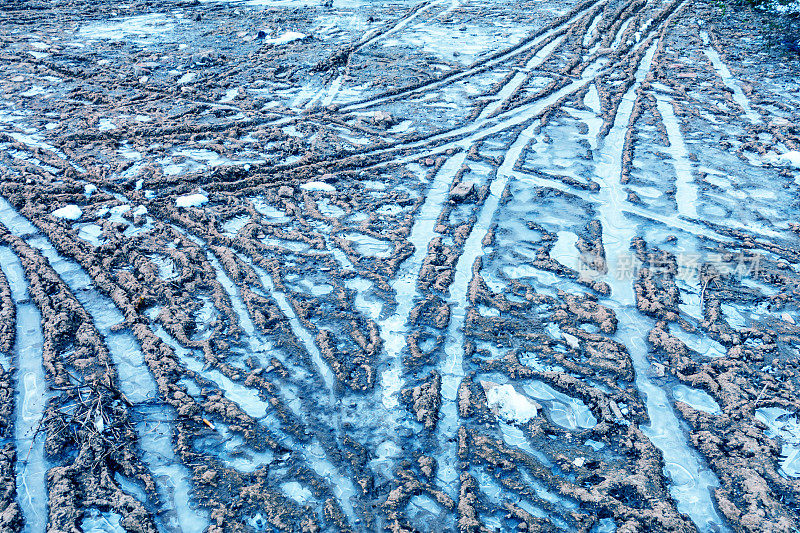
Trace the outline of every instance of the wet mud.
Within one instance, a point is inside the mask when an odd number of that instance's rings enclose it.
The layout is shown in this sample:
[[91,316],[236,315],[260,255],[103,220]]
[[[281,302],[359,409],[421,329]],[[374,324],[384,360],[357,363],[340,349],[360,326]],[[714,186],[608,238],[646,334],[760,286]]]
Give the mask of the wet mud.
[[797,58],[767,45],[760,31],[765,15],[744,9],[732,13],[700,0],[559,2],[434,0],[424,2],[163,0],[155,2],[6,2],[0,14],[0,439],[0,531],[582,531],[791,532],[800,527],[799,248],[800,98]]

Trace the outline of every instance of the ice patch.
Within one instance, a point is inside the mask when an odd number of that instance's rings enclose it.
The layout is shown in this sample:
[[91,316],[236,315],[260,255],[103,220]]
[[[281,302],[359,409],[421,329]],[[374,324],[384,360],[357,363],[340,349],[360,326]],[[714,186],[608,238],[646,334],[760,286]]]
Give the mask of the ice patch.
[[249,199],[256,211],[270,219],[268,222],[272,223],[287,222],[291,219],[286,216],[284,212],[268,204],[263,198],[255,197]]
[[387,258],[391,256],[392,252],[392,248],[391,243],[379,240],[367,235],[361,234],[354,233],[345,235],[347,239],[353,242],[357,252],[363,256],[381,258]]
[[197,74],[193,72],[183,74],[177,81],[178,86],[179,85],[186,84],[190,83],[195,80]]
[[780,465],[784,473],[790,477],[800,477],[800,422],[796,413],[792,413],[781,408],[769,407],[756,409],[755,417],[768,426],[767,436],[773,438],[779,438],[783,444],[781,453],[782,457]]
[[171,32],[175,27],[175,23],[162,13],[155,13],[92,23],[81,27],[78,32],[78,36],[91,40],[122,40],[126,38],[136,38],[141,39],[157,35],[161,35]]
[[227,103],[231,102],[235,99],[239,92],[239,91],[238,87],[234,89],[228,89],[226,92],[224,97],[220,99],[220,103]]
[[338,218],[344,215],[345,211],[339,207],[335,205],[331,204],[328,198],[325,198],[320,201],[316,203],[321,213],[327,217]]
[[558,391],[546,384],[538,381],[532,381],[524,386],[525,392],[534,398],[545,403],[552,421],[559,426],[572,430],[593,428],[597,424],[597,420],[586,405],[581,401]]
[[717,341],[706,335],[686,332],[683,328],[677,326],[670,329],[670,334],[678,339],[682,342],[690,349],[702,355],[712,358],[723,357],[727,352],[726,348]]
[[94,246],[100,246],[104,240],[101,239],[102,233],[102,228],[96,224],[82,224],[78,230],[78,237],[89,242]]
[[81,525],[81,530],[89,532],[118,533],[123,533],[127,530],[121,526],[120,522],[122,518],[119,514],[112,512],[101,512],[96,509],[93,509],[85,513]]
[[577,242],[578,238],[576,234],[570,231],[559,231],[557,234],[558,238],[554,246],[550,251],[550,257],[563,265],[576,270],[581,270],[581,265],[580,252],[575,246]]
[[40,86],[34,85],[27,91],[20,93],[20,96],[27,97],[31,97],[46,94],[47,92]]
[[250,217],[246,215],[240,215],[224,222],[222,226],[223,228],[223,233],[231,237],[235,237],[236,234],[250,221]]
[[16,399],[17,405],[16,421],[14,429],[18,459],[15,466],[18,499],[28,531],[45,531],[47,520],[45,509],[47,504],[46,473],[50,465],[44,451],[44,434],[38,431],[48,399],[51,395],[48,390],[42,365],[42,353],[44,340],[41,327],[41,316],[37,307],[29,301],[28,287],[23,268],[19,259],[10,248],[0,246],[0,267],[11,285],[12,294],[16,308],[16,341],[14,345],[17,387]]
[[99,119],[98,126],[99,131],[109,131],[117,128],[116,124],[107,118]]
[[[713,47],[709,46],[704,51],[715,69],[725,85],[731,90],[734,101],[744,110],[746,118],[753,124],[757,123],[761,121],[759,114],[752,109],[738,82],[734,78],[730,70],[721,58],[718,52]],[[700,35],[706,45],[708,45],[710,40],[707,32],[701,30]]]
[[286,495],[300,504],[303,505],[312,500],[313,496],[312,492],[307,488],[295,481],[290,481],[282,484],[281,488]]

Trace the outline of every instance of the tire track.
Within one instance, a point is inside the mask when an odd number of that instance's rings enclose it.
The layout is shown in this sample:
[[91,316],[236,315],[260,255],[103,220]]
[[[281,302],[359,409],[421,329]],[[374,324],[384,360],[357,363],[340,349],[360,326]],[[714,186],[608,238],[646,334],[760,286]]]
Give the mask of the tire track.
[[[150,373],[141,371],[145,366],[144,356],[137,341],[130,332],[117,332],[115,326],[123,322],[123,316],[111,300],[91,289],[93,282],[78,264],[64,258],[38,229],[20,215],[4,198],[0,198],[0,221],[12,234],[23,239],[32,247],[40,251],[55,271],[77,298],[92,318],[105,341],[120,375],[120,388],[130,401],[142,406],[158,396],[155,381]],[[161,483],[157,486],[166,514],[176,516],[170,521],[163,524],[170,531],[199,532],[205,529],[208,520],[202,514],[188,505],[191,489],[188,472],[177,458],[171,447],[163,447],[163,440],[145,424],[138,427],[140,446],[146,452],[144,459],[151,471],[157,476],[167,476],[171,481],[171,486]],[[167,408],[167,418],[160,421],[167,423],[172,419]]]
[[[616,339],[626,346],[633,362],[636,375],[635,383],[646,404],[650,425],[642,428],[645,434],[662,453],[670,484],[671,493],[678,503],[678,510],[688,514],[701,531],[726,531],[727,527],[716,511],[712,491],[719,483],[715,475],[703,465],[696,451],[691,448],[665,392],[649,378],[650,367],[645,340],[648,330],[647,321],[638,315],[631,281],[614,273],[625,272],[622,264],[637,230],[624,216],[625,195],[621,185],[623,140],[630,125],[629,121],[641,84],[650,71],[657,44],[653,43],[649,47],[636,73],[634,84],[630,86],[616,112],[612,127],[601,146],[596,173],[601,185],[598,213],[603,229],[602,237],[610,276],[607,280],[612,289],[612,296],[603,302],[615,311],[618,321]],[[691,484],[680,481],[684,471],[690,476]]]
[[[473,143],[542,115],[560,101],[581,90],[595,78],[610,72],[605,57],[593,55],[589,63],[583,63],[579,77],[569,76],[560,87],[556,84],[551,84],[545,93],[532,98],[513,108],[508,108],[507,104],[513,96],[513,91],[508,98],[493,105],[493,115],[486,114],[483,118],[476,117],[466,123],[449,130],[437,133],[415,141],[403,142],[387,147],[361,151],[358,155],[348,155],[338,160],[343,162],[356,157],[362,160],[367,157],[382,159],[382,161],[363,168],[373,168],[396,163],[406,163],[416,160],[426,154],[430,156],[440,155],[452,149],[466,149]],[[568,30],[559,26],[536,39],[526,47],[526,51],[546,41],[550,42],[559,35]],[[306,165],[289,164],[276,166],[271,170],[280,172],[301,169]],[[546,54],[530,59],[536,64],[547,59],[559,47],[555,46]],[[507,91],[506,86],[512,87],[519,83],[519,79],[515,75],[498,91]],[[639,49],[645,37],[653,33],[648,29],[637,42]],[[583,15],[574,17],[569,23],[574,24],[581,20]],[[390,156],[404,152],[408,155],[392,159]],[[475,73],[465,72],[462,77],[466,78]],[[338,112],[347,112],[350,110],[340,108]]]
[[[327,390],[327,409],[333,409],[336,405],[334,390],[335,378],[309,333],[305,330],[285,296],[276,289],[272,280],[267,271],[257,266],[248,258],[238,255],[239,259],[255,270],[265,292],[271,296],[288,319],[293,332],[299,339],[317,367],[319,376]],[[355,522],[356,516],[350,499],[357,494],[350,479],[344,477],[334,465],[325,456],[329,455],[312,434],[312,445],[297,442],[289,436],[283,434],[307,464],[322,477],[328,479],[331,485],[331,493],[335,495],[351,524]],[[245,341],[252,351],[258,344],[255,328],[251,318],[239,295],[237,286],[219,260],[209,249],[208,243],[200,237],[189,233],[184,229],[173,226],[175,230],[183,234],[205,251],[207,258],[214,269],[218,279],[234,303],[234,308],[246,335]],[[254,393],[251,389],[233,382],[223,376],[208,376],[218,382],[233,401],[243,407],[248,414],[259,420],[265,418],[268,405],[261,403],[257,396],[248,400]],[[195,372],[203,372],[198,363],[193,361],[188,351],[180,346],[164,332],[161,336],[181,357]],[[336,428],[339,433],[342,428]],[[312,413],[313,408],[307,410]]]
[[[341,50],[328,59],[329,66],[334,68],[337,64],[344,63],[343,68],[344,72],[335,77],[329,86],[324,86],[302,107],[310,108],[320,100],[323,107],[331,105],[341,87],[342,82],[346,72],[349,71],[352,57],[361,50],[401,30],[422,14],[449,0],[429,0],[412,7],[407,14],[382,30],[374,30],[369,32],[355,44]],[[324,69],[322,62],[317,68],[320,70]]]
[[[451,441],[462,422],[456,409],[456,392],[465,375],[464,326],[470,302],[466,291],[481,266],[484,237],[490,233],[509,183],[520,182],[531,188],[546,187],[577,198],[597,209],[597,216],[603,224],[607,259],[629,251],[626,248],[636,234],[638,221],[652,222],[710,240],[729,242],[735,240],[725,229],[699,220],[692,199],[699,198],[692,172],[693,168],[671,98],[655,92],[655,105],[663,118],[676,177],[677,214],[659,214],[659,207],[632,205],[619,181],[617,163],[629,154],[633,157],[633,141],[627,140],[637,120],[635,107],[646,87],[643,87],[651,63],[659,61],[651,36],[670,21],[659,16],[647,19],[647,11],[639,7],[651,7],[643,2],[625,4],[613,13],[604,13],[603,3],[589,5],[584,12],[572,11],[576,20],[500,52],[505,59],[487,67],[493,60],[452,75],[453,81],[435,80],[428,85],[432,90],[470,78],[466,71],[475,67],[474,75],[491,68],[510,68],[509,62],[524,57],[525,65],[516,67],[499,86],[492,101],[465,124],[426,138],[380,148],[363,153],[385,160],[369,168],[393,163],[408,163],[426,156],[446,155],[444,163],[433,176],[423,201],[414,215],[408,239],[415,251],[401,263],[391,279],[391,288],[395,296],[395,312],[377,322],[384,343],[378,362],[383,370],[373,398],[358,405],[376,407],[364,427],[387,421],[389,431],[380,434],[381,439],[410,419],[399,409],[398,395],[405,385],[405,368],[401,356],[411,326],[407,322],[418,299],[425,294],[418,285],[420,271],[435,237],[434,227],[444,208],[448,193],[464,163],[482,148],[481,143],[495,137],[515,136],[506,142],[505,152],[489,166],[497,173],[490,179],[488,194],[475,206],[466,241],[459,252],[447,301],[450,311],[444,354],[441,364],[443,406],[437,432],[439,470],[437,484],[448,488],[450,497],[466,500],[464,493],[453,492],[459,483],[469,485],[460,474],[455,442]],[[664,398],[667,410],[672,410],[664,393],[646,376],[647,348],[643,340],[648,324],[633,307],[630,287],[614,286],[612,296],[602,301],[616,311],[621,324],[619,336],[635,362],[638,388],[653,418],[668,420],[642,428],[659,447],[679,448],[663,455],[680,508],[687,510],[702,529],[721,525],[718,516],[714,517],[713,496],[701,493],[713,492],[713,476],[707,476],[698,457],[684,456],[681,427],[673,411],[670,416],[660,402]],[[599,95],[595,113],[604,117],[608,126],[589,143],[600,175],[601,190],[583,189],[558,176],[538,175],[530,166],[519,168],[533,137],[543,138],[550,119],[572,105],[576,96],[587,90],[601,90],[604,111],[601,109]],[[253,282],[237,277],[213,246],[226,245],[239,250],[239,262],[248,264],[258,276],[264,295],[271,296],[310,357],[310,362],[303,362],[321,380],[320,406],[302,409],[321,411],[338,402],[343,403],[349,392],[336,389],[336,379],[320,353],[311,332],[316,326],[297,315],[302,302],[294,299],[292,289],[278,289],[280,275],[273,281],[261,254],[241,253],[247,246],[219,240],[215,230],[191,228],[198,235],[211,238],[196,243],[202,247],[212,241],[212,250],[207,256],[229,296],[245,336],[241,345],[245,349],[261,349],[252,342],[257,334],[244,303],[236,303],[235,292]],[[289,439],[293,446],[309,448],[297,456],[305,469],[306,464],[328,483],[347,515],[348,526],[357,524],[356,513],[363,510],[347,509],[355,468],[343,462],[341,420],[339,412],[332,432],[336,437],[313,439],[313,443]],[[195,348],[189,350],[169,334],[158,335],[179,357],[188,369],[187,375],[209,380],[253,418],[265,420],[269,416],[267,404],[251,408],[263,399],[258,399],[257,387],[242,383],[246,378],[231,379],[229,368],[203,366],[202,357]],[[580,41],[581,51],[592,45],[593,49],[578,58],[568,58],[570,73],[556,72],[557,69],[548,69],[547,75],[557,75],[551,88],[526,99],[524,91],[533,71]],[[732,221],[730,225],[772,238],[781,234],[768,229]],[[299,431],[322,429],[329,422],[317,419],[299,425]],[[302,179],[315,169],[312,165],[283,166],[282,170],[305,172]],[[688,464],[692,487],[680,486],[683,464]],[[393,101],[395,95],[379,95],[377,103],[353,103],[367,107]],[[332,103],[340,76],[321,98]],[[33,149],[40,140],[16,136],[18,142],[26,142]],[[208,211],[202,222],[214,221],[221,211]],[[425,87],[404,89],[408,94],[426,94]],[[169,444],[171,431],[161,435],[160,445]],[[727,86],[728,82],[707,51],[706,54]],[[367,496],[352,499],[365,507],[369,499]],[[610,43],[616,50],[601,50],[598,47]],[[443,2],[423,4],[423,11]],[[214,198],[214,208],[222,205],[221,198]],[[354,308],[369,317],[369,309]],[[683,4],[673,3],[676,14]],[[167,418],[169,426],[181,422]],[[400,468],[399,459],[388,462]],[[753,110],[735,101],[747,112]],[[114,328],[102,330],[110,336]],[[221,189],[231,183],[219,183]]]
[[[466,289],[473,274],[473,265],[483,252],[481,243],[490,226],[499,204],[499,200],[509,181],[522,174],[514,168],[539,123],[536,119],[575,93],[585,88],[598,76],[602,75],[601,62],[596,57],[582,72],[581,77],[541,100],[503,112],[499,116],[508,118],[503,121],[495,121],[488,129],[481,131],[480,125],[461,127],[467,131],[472,128],[478,131],[459,140],[443,144],[428,154],[432,155],[454,149],[468,151],[474,143],[506,130],[528,124],[512,144],[505,156],[490,187],[490,195],[485,199],[457,263],[455,277],[450,290],[450,320],[447,331],[444,351],[447,358],[441,368],[443,400],[437,432],[437,441],[444,452],[439,458],[438,480],[441,486],[450,488],[450,496],[454,498],[453,488],[459,477],[456,470],[455,443],[451,441],[459,422],[455,406],[456,392],[464,374],[462,365],[463,349],[460,339],[467,305]],[[433,185],[434,191],[441,195],[447,180],[463,163],[461,156],[453,156],[440,168]],[[389,358],[395,357],[403,347],[400,341],[407,330],[395,328],[403,320],[396,314],[391,319],[389,347]],[[394,367],[382,376],[384,398],[391,397],[402,388],[402,383],[397,383],[398,369]],[[424,242],[430,242],[432,234],[432,222],[423,239],[421,234],[413,237],[416,250]],[[558,45],[554,45],[546,52],[531,59],[533,64],[544,60]],[[515,90],[522,84],[520,78],[514,77],[507,84]],[[441,210],[441,206],[433,202],[423,208],[426,214],[432,209]],[[402,296],[409,310],[416,295],[412,295],[409,301]],[[563,190],[566,187],[547,181],[547,185]],[[422,226],[415,223],[411,232],[422,231]],[[441,136],[459,136],[451,131]],[[401,158],[401,162],[411,161],[412,157]],[[490,122],[485,118],[474,122]],[[577,193],[566,186],[571,194]],[[559,38],[552,41],[561,44]],[[502,102],[491,111],[501,107]],[[431,199],[442,197],[435,195]],[[460,288],[454,293],[454,287]]]
[[742,109],[751,124],[757,124],[761,122],[761,116],[753,110],[744,94],[740,85],[734,78],[730,70],[724,62],[715,48],[710,45],[710,38],[708,32],[702,31],[700,34],[704,44],[708,47],[702,52],[707,56],[713,67],[726,87],[732,91],[733,99]]
[[[125,355],[116,353],[113,347],[117,345],[141,356],[136,339],[126,333],[117,333],[115,327],[124,322],[124,317],[117,311],[114,304],[97,293],[88,290],[92,284],[90,278],[84,274],[80,266],[61,257],[47,240],[43,238],[37,229],[20,216],[13,214],[13,210],[3,199],[3,204],[8,212],[0,211],[0,215],[9,214],[2,220],[14,226],[20,234],[34,235],[31,244],[42,250],[59,273],[81,297],[83,303],[91,312],[93,300],[105,300],[105,310],[97,307],[95,318],[114,355],[120,355],[118,366],[126,364]],[[162,328],[155,333],[177,354],[190,370],[204,376],[216,383],[246,412],[255,419],[263,418],[267,404],[261,402],[253,389],[235,383],[216,370],[210,372]],[[176,422],[173,414],[153,412],[140,426],[141,432],[152,436],[150,440],[142,439],[142,447],[154,457],[153,469],[156,474],[166,474],[177,479],[183,467],[177,457],[161,451],[164,443],[169,441],[171,431],[157,431],[161,423],[168,427]],[[296,442],[292,447],[299,449],[308,448],[299,455],[321,478],[331,481],[331,493],[336,494],[351,524],[357,519],[349,499],[356,493],[350,480],[340,475],[332,462],[325,458],[328,454],[318,442],[309,447]],[[289,303],[281,293],[275,292],[265,271],[250,263],[257,270],[267,291],[277,298],[283,298],[282,311],[290,313],[288,319],[308,351],[317,354],[317,363],[325,365],[313,340],[303,329]],[[224,288],[231,289],[233,284],[227,276],[216,258],[207,251],[207,256]],[[125,391],[131,399],[143,401],[157,396],[154,389],[146,398],[138,397],[149,388],[142,385]],[[199,522],[187,514],[191,510],[187,507],[174,523],[188,524],[191,530],[199,529],[190,526]],[[323,373],[323,381],[328,384],[329,394],[328,405],[334,405],[333,388],[333,377],[328,369],[327,374]],[[138,372],[142,364],[135,364],[128,370],[121,368],[123,376],[142,376],[152,380],[150,375]],[[187,501],[191,487],[187,484],[183,489],[179,486],[175,497]],[[188,237],[203,248],[205,242],[190,234]],[[113,339],[122,336],[128,337],[127,342],[113,343]],[[120,201],[128,201],[124,196],[119,196]]]
[[45,454],[44,448],[45,434],[40,429],[43,422],[46,405],[53,394],[49,392],[42,362],[44,340],[41,314],[29,298],[27,281],[20,261],[10,248],[3,246],[0,250],[0,269],[9,281],[16,310],[16,340],[13,354],[16,370],[15,377],[17,392],[15,400],[16,416],[14,427],[15,448],[17,452],[16,467],[16,492],[26,530],[33,532],[44,532],[46,528],[48,495],[46,487],[46,474],[51,465]]
[[698,216],[696,205],[698,200],[698,189],[693,179],[692,172],[692,165],[689,159],[688,154],[673,107],[673,103],[662,95],[656,93],[657,107],[667,132],[669,145],[668,150],[676,176],[676,197],[678,213],[682,216],[697,220]]
[[382,403],[386,409],[395,409],[399,404],[398,395],[403,386],[403,372],[400,354],[405,347],[409,316],[420,295],[417,283],[421,267],[428,252],[428,246],[434,234],[434,228],[446,200],[454,178],[466,159],[466,151],[451,157],[438,169],[428,190],[424,201],[415,217],[408,239],[414,247],[414,253],[402,263],[391,286],[394,291],[397,307],[391,315],[378,323],[384,343],[385,364],[389,367],[381,373]]
[[571,10],[568,14],[541,30],[536,34],[506,50],[488,58],[479,61],[464,70],[446,75],[439,79],[417,86],[408,88],[389,94],[375,97],[358,102],[349,103],[338,108],[339,113],[347,113],[382,104],[398,99],[420,94],[424,94],[498,66],[502,66],[509,60],[543,44],[564,31],[571,25],[583,18],[587,10],[604,5],[609,0],[590,0],[579,5]]
[[[455,408],[456,392],[463,377],[463,347],[460,341],[467,303],[466,290],[475,268],[480,268],[476,261],[482,254],[481,242],[489,229],[499,203],[499,198],[513,174],[512,170],[538,123],[533,123],[520,134],[507,152],[490,189],[490,195],[484,202],[459,258],[449,300],[451,316],[447,331],[445,346],[446,361],[441,366],[443,403],[440,422],[437,430],[440,447],[445,452],[439,458],[439,482],[444,487],[453,487],[459,477],[456,470],[455,445],[451,437],[458,426],[458,416]],[[688,513],[701,528],[713,527],[726,528],[714,508],[708,488],[714,485],[714,474],[701,472],[695,453],[687,445],[673,412],[659,407],[666,400],[661,391],[652,385],[647,377],[648,365],[642,339],[631,333],[632,316],[618,307],[619,294],[632,295],[630,285],[625,289],[614,283],[614,298],[618,299],[612,306],[623,320],[618,337],[629,348],[636,370],[638,388],[647,401],[648,411],[660,414],[651,416],[651,421],[677,424],[666,432],[661,429],[646,432],[648,436],[664,454],[668,467],[675,464],[694,465],[693,479],[699,483],[699,488],[673,485],[673,494],[678,500],[679,509]],[[597,172],[602,178],[600,209],[600,219],[604,229],[603,238],[607,254],[617,260],[626,249],[633,235],[631,227],[629,238],[621,238],[615,233],[630,225],[621,221],[623,200],[619,180],[621,173],[621,149],[638,89],[645,76],[649,73],[656,46],[651,39],[640,59],[633,83],[622,97],[614,119],[612,128],[601,144]],[[668,443],[662,440],[666,435]],[[658,401],[659,393],[663,401]]]
[[463,329],[468,305],[468,287],[483,254],[483,241],[490,228],[509,180],[513,178],[512,170],[521,156],[523,151],[540,122],[536,121],[520,132],[507,151],[490,186],[489,196],[485,199],[463,248],[455,268],[455,273],[447,302],[450,308],[450,319],[445,338],[444,352],[447,359],[441,364],[442,388],[442,405],[439,423],[437,429],[439,448],[444,451],[438,458],[438,480],[443,487],[450,487],[451,497],[455,497],[454,491],[459,474],[456,468],[456,442],[450,442],[457,431],[459,422],[456,406],[458,389],[464,376],[463,360],[464,350]]

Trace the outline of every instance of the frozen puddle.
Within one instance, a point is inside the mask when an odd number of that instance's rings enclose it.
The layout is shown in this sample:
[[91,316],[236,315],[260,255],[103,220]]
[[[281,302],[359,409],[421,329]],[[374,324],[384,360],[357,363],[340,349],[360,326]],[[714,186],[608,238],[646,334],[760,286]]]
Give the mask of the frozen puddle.
[[334,287],[326,282],[318,283],[309,279],[300,279],[300,278],[289,280],[288,277],[284,280],[290,283],[293,290],[306,293],[316,297],[321,297],[330,294]]
[[356,250],[361,256],[380,258],[387,258],[391,256],[393,248],[390,242],[380,240],[367,235],[356,233],[350,233],[344,237],[353,243]]
[[161,13],[153,13],[124,18],[114,19],[103,22],[96,22],[82,26],[77,32],[77,36],[89,40],[112,40],[119,41],[128,38],[140,41],[159,36],[166,36],[175,30],[176,22],[173,18]]
[[331,203],[329,198],[323,198],[317,202],[317,206],[321,213],[327,217],[338,218],[344,215],[345,211],[339,207]]
[[717,402],[707,393],[703,391],[683,385],[677,385],[671,390],[676,401],[680,401],[689,405],[694,409],[706,412],[712,414],[719,414],[721,410]]
[[570,430],[591,429],[597,424],[597,420],[583,402],[558,391],[544,383],[534,380],[525,384],[523,388],[529,396],[538,400],[544,405],[553,423]]
[[194,165],[207,166],[211,168],[225,165],[238,166],[244,166],[252,164],[264,163],[263,159],[249,159],[233,160],[221,155],[214,151],[200,148],[187,148],[173,152],[174,156],[184,157],[190,163],[186,164],[170,164],[167,160],[167,167],[172,171],[178,173],[193,169]]
[[158,255],[152,255],[147,258],[157,267],[160,278],[166,281],[178,278],[178,268],[174,260],[171,258]]
[[190,370],[217,384],[228,399],[234,402],[246,413],[254,419],[261,419],[266,416],[268,404],[261,400],[256,390],[241,385],[233,381],[218,370],[205,370],[205,364],[196,357],[202,357],[202,353],[194,353],[181,345],[160,326],[155,326],[155,332],[158,337],[173,349],[183,363]]
[[[134,405],[140,405],[147,400],[157,398],[156,385],[144,361],[144,357],[134,336],[129,332],[114,332],[111,328],[123,321],[123,317],[112,301],[94,289],[90,278],[77,263],[63,258],[32,224],[18,214],[4,198],[0,198],[0,221],[16,235],[27,239],[28,244],[42,252],[56,272],[90,315],[100,334],[104,337],[119,374],[121,390]],[[140,445],[144,453],[144,461],[156,477],[160,496],[164,504],[167,518],[171,517],[173,528],[180,525],[184,532],[202,532],[207,525],[206,515],[189,505],[191,487],[189,472],[178,460],[172,448],[172,431],[170,422],[175,416],[171,409],[161,406],[157,409],[147,408],[145,419],[137,424]]]
[[517,448],[530,455],[537,458],[543,464],[547,466],[552,466],[552,462],[547,458],[545,454],[532,448],[529,443],[522,430],[515,425],[500,420],[498,424],[504,441],[508,445],[512,447]]
[[575,270],[581,271],[581,259],[579,250],[575,246],[578,239],[577,235],[571,231],[559,231],[557,234],[557,240],[550,252],[550,257],[563,265]]
[[13,355],[16,371],[15,375],[17,384],[15,429],[14,433],[17,456],[16,467],[16,483],[18,499],[26,525],[26,531],[44,532],[47,520],[48,494],[46,488],[46,473],[49,467],[44,450],[45,433],[37,434],[50,393],[46,383],[42,362],[44,341],[41,326],[41,315],[38,309],[31,301],[28,294],[28,284],[20,261],[9,247],[0,247],[0,267],[8,280],[16,308],[16,337]]
[[135,426],[140,437],[140,444],[148,467],[156,477],[160,498],[166,503],[167,511],[164,518],[169,529],[186,533],[202,533],[209,523],[204,512],[199,512],[190,505],[191,489],[189,471],[182,465],[174,454],[172,442],[173,436],[172,427],[176,419],[173,410],[150,406],[138,409],[143,416],[141,421]]
[[313,500],[313,493],[307,488],[295,481],[290,481],[282,484],[281,488],[286,495],[301,505],[305,505]]
[[755,417],[768,426],[767,437],[776,438],[782,442],[782,457],[780,461],[781,470],[788,476],[795,478],[800,477],[800,424],[797,413],[791,413],[782,408],[772,407],[756,409]]

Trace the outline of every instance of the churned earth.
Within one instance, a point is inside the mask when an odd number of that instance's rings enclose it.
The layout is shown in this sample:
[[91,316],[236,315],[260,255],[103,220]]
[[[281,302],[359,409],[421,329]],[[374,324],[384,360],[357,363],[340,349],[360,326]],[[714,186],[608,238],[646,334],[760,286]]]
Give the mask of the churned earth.
[[800,60],[766,33],[766,14],[702,0],[624,0],[550,1],[404,0],[6,1],[0,11],[0,531],[356,531],[794,532],[800,529]]

